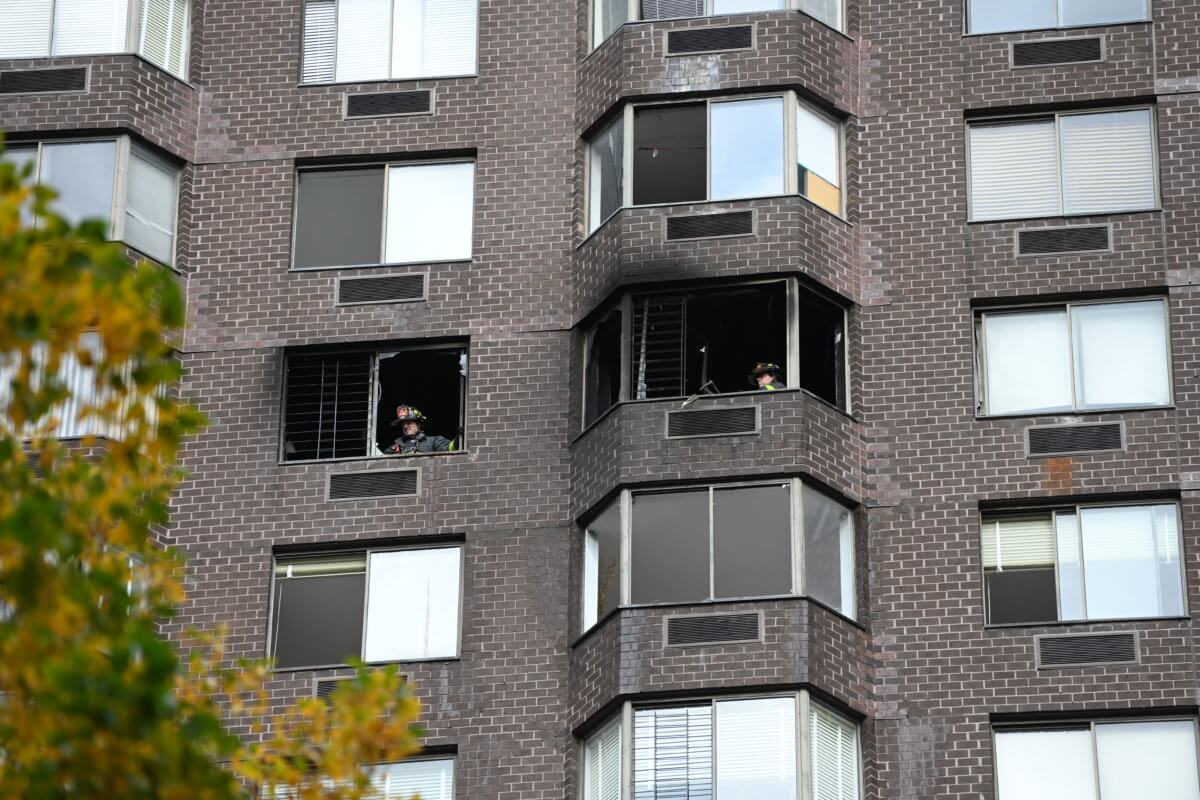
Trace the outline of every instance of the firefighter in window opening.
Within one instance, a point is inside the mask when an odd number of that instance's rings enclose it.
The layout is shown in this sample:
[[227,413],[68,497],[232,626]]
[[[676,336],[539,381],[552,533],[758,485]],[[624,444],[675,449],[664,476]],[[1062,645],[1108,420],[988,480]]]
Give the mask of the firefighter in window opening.
[[758,362],[749,377],[750,384],[762,390],[772,391],[784,388],[785,384],[781,381],[782,370],[778,365],[770,362]]
[[428,436],[421,429],[427,418],[415,407],[402,404],[396,408],[397,419],[392,422],[391,427],[400,427],[401,435],[385,450],[386,454],[408,455],[422,453],[454,450],[454,443],[442,436]]

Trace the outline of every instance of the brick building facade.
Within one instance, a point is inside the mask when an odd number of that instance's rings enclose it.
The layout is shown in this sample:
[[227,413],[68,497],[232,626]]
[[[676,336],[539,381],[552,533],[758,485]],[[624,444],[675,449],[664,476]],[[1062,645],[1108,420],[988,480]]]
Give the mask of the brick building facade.
[[[800,8],[698,16],[633,1],[608,25],[612,2],[478,3],[472,68],[463,77],[347,80],[350,42],[322,68],[318,17],[334,0],[144,0],[130,8],[187,13],[187,58],[173,69],[142,51],[72,56],[32,52],[0,61],[0,123],[12,146],[125,136],[178,167],[174,262],[188,299],[184,393],[209,416],[210,426],[184,449],[188,477],[176,499],[166,543],[187,553],[189,602],[171,630],[226,623],[234,656],[265,656],[279,648],[282,565],[310,556],[383,553],[460,548],[459,608],[427,612],[458,627],[453,650],[397,659],[422,698],[431,754],[453,757],[453,797],[533,800],[733,797],[1013,799],[1005,771],[1039,774],[1017,740],[1053,748],[1085,729],[1101,797],[1125,797],[1106,775],[1117,759],[1103,742],[1138,729],[1195,742],[1200,642],[1187,609],[1200,606],[1200,355],[1200,202],[1200,7],[1192,0],[1116,3],[1126,16],[1082,25],[1062,0],[1051,24],[998,21],[994,34],[966,17],[978,0],[792,2]],[[373,264],[298,266],[301,178],[387,172],[385,204],[400,202],[405,167],[470,162],[469,257],[390,259],[392,229],[421,238],[384,211],[385,250]],[[679,795],[643,769],[656,751],[650,710],[716,698],[715,719],[746,695],[792,698],[850,726],[853,785],[824,783],[815,717],[801,716],[783,778],[765,789],[747,778],[701,746]],[[757,500],[738,524],[713,521],[735,485],[787,491],[781,546],[793,564],[786,589],[721,593],[716,573],[771,537]],[[687,565],[647,553],[646,499],[708,486],[707,590],[680,600]],[[295,433],[301,363],[345,370],[359,352],[368,409],[350,423],[328,377],[310,410],[368,440],[347,450]],[[1011,340],[1030,383],[1048,377],[1039,359],[1069,323],[1066,405],[1000,400],[1013,352],[999,325],[1023,308],[1050,326]],[[421,409],[456,440],[454,451],[397,459],[378,453],[394,399],[451,398]],[[722,323],[719,296],[761,284],[781,292],[778,341],[757,351]],[[461,393],[426,391],[419,368],[385,379],[384,356],[443,346],[464,355]],[[721,126],[736,100],[778,116],[782,157],[766,167]],[[789,389],[760,393],[718,379],[717,394],[701,393],[699,376],[750,370],[757,360],[779,360]],[[280,704],[347,670],[313,661],[278,671],[270,687]],[[831,562],[801,497],[822,497],[850,515]],[[637,203],[655,174],[682,181],[697,163],[711,171],[694,197]],[[843,312],[832,343],[810,347],[806,297]],[[667,297],[685,297],[676,362],[645,355],[666,332]],[[806,109],[836,132],[829,168],[814,167]],[[1129,300],[1149,314],[1164,300],[1162,323],[1084,321]],[[84,84],[43,91],[20,76],[45,69],[86,69]],[[612,508],[618,552],[607,576],[591,529]],[[1195,760],[1157,786],[1165,800],[1197,797]],[[1154,609],[1102,581],[1153,573]],[[758,171],[778,189],[729,193],[717,185]],[[672,624],[709,613],[719,615],[681,647]],[[615,174],[598,164],[594,143],[617,129]],[[709,130],[666,129],[669,110],[687,107]],[[1137,349],[1162,334],[1166,377],[1141,369],[1162,354]],[[1133,516],[1103,528],[1116,509],[1152,509],[1144,532]],[[614,719],[614,751],[593,757],[591,743]],[[357,95],[416,91],[375,106],[354,106]],[[754,628],[722,644],[721,625],[733,618]],[[1090,580],[1074,573],[1067,545],[1092,567]],[[1052,142],[1047,162],[1028,155],[1033,139]],[[820,360],[832,391],[805,382]],[[614,754],[617,785],[594,774]],[[596,344],[611,313],[613,348]],[[1113,424],[1039,434],[1033,427]],[[616,205],[591,216],[610,185]],[[701,137],[673,150],[672,135]]]

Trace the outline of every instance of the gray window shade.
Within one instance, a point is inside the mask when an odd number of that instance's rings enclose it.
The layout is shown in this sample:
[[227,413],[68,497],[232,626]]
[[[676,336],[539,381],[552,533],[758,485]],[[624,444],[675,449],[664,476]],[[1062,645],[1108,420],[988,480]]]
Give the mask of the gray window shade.
[[361,654],[365,583],[365,562],[342,557],[331,559],[295,559],[291,577],[287,576],[287,563],[281,558],[276,569],[272,634],[272,652],[279,668],[342,664],[349,657],[357,657]]
[[303,68],[302,82],[309,83],[333,82],[335,78],[336,30],[336,0],[310,0],[305,4],[304,17]]
[[1169,351],[1166,333],[1165,303],[1161,299],[1151,301],[1079,305],[1071,308],[1077,406],[1085,409],[1137,406],[1166,405],[1170,400]]
[[1064,204],[1066,214],[1110,213],[1154,208],[1156,204],[1152,117],[1148,108],[1129,111],[1067,115],[1060,117]]
[[173,260],[174,227],[177,187],[177,169],[138,145],[132,145],[129,164],[124,239],[130,245],[164,264],[171,264]]
[[187,0],[142,0],[142,14],[139,51],[143,56],[174,74],[183,77],[188,43],[189,19],[189,6]]
[[111,141],[47,144],[43,146],[39,182],[56,190],[60,195],[51,205],[70,222],[77,223],[85,219],[98,219],[111,226],[117,143]]
[[43,57],[49,54],[50,45],[52,0],[0,0],[0,19],[4,20],[0,27],[0,58]]
[[622,761],[621,728],[621,720],[620,715],[585,742],[584,767],[584,800],[621,800],[621,765]]
[[851,510],[807,485],[802,490],[804,553],[804,593],[851,617],[855,616],[854,545],[853,516]]
[[391,77],[395,79],[473,74],[476,68],[477,0],[394,0],[393,12]]
[[811,800],[859,800],[859,787],[857,733],[856,726],[814,703],[810,707],[809,728],[811,755]]
[[624,117],[620,114],[596,135],[589,144],[589,232],[599,227],[601,223],[618,210],[623,203],[624,141]]
[[384,172],[382,167],[301,172],[298,181],[294,266],[298,268],[331,266],[371,265],[380,263],[383,219]]
[[634,714],[633,773],[633,800],[713,800],[712,739],[712,705],[700,706],[637,709]]
[[707,600],[710,595],[709,552],[709,493],[707,489],[696,491],[636,494],[633,498],[631,545],[631,601],[637,603]]
[[1027,121],[970,125],[969,130],[970,160],[970,218],[976,220],[1006,219],[1058,215],[1061,211],[1055,122],[1052,118]]
[[121,52],[126,50],[126,31],[128,11],[128,0],[55,0],[54,6],[53,55],[72,55]]
[[716,489],[713,494],[713,566],[714,598],[728,598],[792,593],[790,502],[789,485],[775,485]]

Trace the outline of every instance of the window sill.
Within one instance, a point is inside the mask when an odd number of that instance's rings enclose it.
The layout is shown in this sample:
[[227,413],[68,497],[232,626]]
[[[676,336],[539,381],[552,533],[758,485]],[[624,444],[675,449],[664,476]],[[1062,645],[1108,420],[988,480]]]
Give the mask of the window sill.
[[326,266],[302,267],[289,266],[288,273],[303,273],[332,271],[355,270],[377,269],[431,265],[444,265],[457,264],[470,265],[473,261],[473,257],[448,259],[402,262],[388,262],[373,264],[340,265]]
[[440,457],[452,457],[470,454],[469,449],[461,449],[452,451],[440,451],[402,455],[397,454],[389,455],[378,455],[329,459],[295,460],[278,460],[277,464],[284,467],[293,466],[309,466],[325,464],[343,464],[369,462],[377,463],[391,461],[407,461],[415,458]]
[[[109,52],[67,55],[32,56],[4,58],[0,61],[42,61],[49,62],[63,60],[75,60],[114,56],[130,56],[152,67],[157,71],[177,82],[195,91],[196,86],[185,78],[171,72],[164,67],[147,58],[143,54],[133,51],[115,51]],[[68,90],[70,91],[30,92],[9,95],[5,97],[25,96],[31,94],[78,94],[80,90]],[[87,87],[84,91],[91,91],[91,75],[89,74]]]
[[[369,662],[364,665],[368,668],[377,668],[396,665],[444,663],[460,662],[462,658],[460,654],[453,656],[442,656],[420,659],[392,661]],[[303,666],[276,668],[272,669],[273,674],[289,674],[327,670],[344,669],[352,669],[350,664],[336,664]]]
[[[1126,216],[1140,214],[1161,213],[1163,210],[1161,206],[1156,206],[1151,208],[1132,210],[1106,211],[1100,211],[1077,214],[1065,214],[1046,216],[1037,216],[979,220],[967,218],[966,224],[970,226],[993,225],[1021,222],[1040,221],[1057,222],[1062,221],[1091,219],[1099,217]],[[1070,253],[1063,253],[1062,255],[1073,255]],[[1052,257],[1057,254],[1045,254]],[[1088,223],[1078,222],[1082,225]],[[1089,251],[1093,252],[1105,252],[1103,251]]]
[[976,39],[988,36],[1007,36],[1024,33],[1051,33],[1063,31],[1075,31],[1092,28],[1106,28],[1123,26],[1144,25],[1148,26],[1153,24],[1153,19],[1132,20],[1117,22],[1084,24],[1080,25],[1052,27],[1048,28],[1018,29],[1003,31],[994,31],[977,33],[963,32],[963,39]]
[[1007,632],[1018,631],[1022,629],[1078,627],[1092,625],[1134,624],[1145,623],[1174,622],[1191,622],[1190,614],[1181,616],[1147,617],[1079,620],[1027,623],[1010,623],[1002,624],[984,623],[984,629],[988,631]]
[[1049,411],[1044,411],[1027,413],[988,415],[975,414],[975,421],[984,422],[995,420],[1029,420],[1042,418],[1079,417],[1092,417],[1106,415],[1129,413],[1143,413],[1157,411],[1175,411],[1177,406],[1173,403],[1168,405],[1112,407],[1100,409]]
[[295,84],[296,88],[302,89],[339,88],[384,84],[401,84],[440,80],[458,80],[475,79],[479,77],[479,72],[475,73],[396,78],[385,77],[347,81],[311,82],[302,82]]

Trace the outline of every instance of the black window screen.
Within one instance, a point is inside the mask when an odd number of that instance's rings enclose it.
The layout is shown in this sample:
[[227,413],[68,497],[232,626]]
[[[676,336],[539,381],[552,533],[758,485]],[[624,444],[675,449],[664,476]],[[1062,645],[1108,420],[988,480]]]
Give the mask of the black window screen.
[[613,310],[596,327],[590,341],[587,361],[586,388],[586,424],[593,421],[619,400],[621,368],[621,314]]
[[288,356],[285,379],[284,460],[304,460],[361,457],[367,454],[369,412],[373,356],[369,352]]
[[707,105],[700,103],[637,108],[634,113],[634,164],[633,203],[646,204],[701,201],[707,198]]
[[988,571],[985,575],[989,624],[1022,624],[1054,621],[1058,618],[1055,569],[1051,566],[1042,568],[1007,569],[1003,571]]
[[844,326],[845,314],[842,307],[802,291],[799,305],[800,387],[841,408],[845,408],[845,335]]
[[299,560],[290,565],[280,561],[276,567],[272,629],[273,653],[278,668],[336,665],[361,655],[365,589],[365,558],[361,554],[327,563]]
[[324,170],[300,172],[298,182],[294,262],[296,268],[374,264],[381,263],[384,187],[384,171],[382,167],[339,170]]

